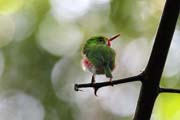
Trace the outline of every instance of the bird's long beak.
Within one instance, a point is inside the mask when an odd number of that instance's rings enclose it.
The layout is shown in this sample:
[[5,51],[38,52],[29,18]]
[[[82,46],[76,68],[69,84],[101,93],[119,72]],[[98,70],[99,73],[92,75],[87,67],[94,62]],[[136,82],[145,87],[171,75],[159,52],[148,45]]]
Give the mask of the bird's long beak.
[[115,35],[108,39],[107,44],[109,46],[111,46],[111,41],[112,41],[118,37],[120,36],[120,34],[116,34],[118,35]]
[[120,34],[116,34],[118,35],[115,35],[108,39],[108,41],[111,41],[115,39],[120,36]]

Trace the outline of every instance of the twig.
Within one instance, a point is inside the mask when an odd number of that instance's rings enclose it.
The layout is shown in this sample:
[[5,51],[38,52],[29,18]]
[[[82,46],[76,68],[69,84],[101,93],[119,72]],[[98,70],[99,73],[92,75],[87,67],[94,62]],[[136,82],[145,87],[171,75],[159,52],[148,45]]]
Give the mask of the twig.
[[162,93],[180,93],[180,89],[176,89],[166,88],[160,88],[159,92]]
[[139,75],[130,77],[117,80],[113,80],[112,82],[107,81],[109,82],[101,82],[92,84],[92,83],[79,84],[75,84],[74,86],[74,90],[76,91],[80,91],[79,88],[94,88],[95,92],[95,96],[97,91],[100,87],[101,88],[107,86],[111,86],[124,83],[138,81],[142,81],[143,75],[142,73],[140,74]]

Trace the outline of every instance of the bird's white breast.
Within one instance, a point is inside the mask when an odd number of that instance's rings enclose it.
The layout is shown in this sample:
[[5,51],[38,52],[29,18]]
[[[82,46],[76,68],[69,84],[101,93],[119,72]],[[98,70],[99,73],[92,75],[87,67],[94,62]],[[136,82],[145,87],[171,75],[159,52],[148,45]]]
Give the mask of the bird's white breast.
[[83,56],[83,58],[81,62],[81,63],[83,70],[86,70],[90,71],[90,72],[95,74],[96,73],[96,69],[94,65],[90,62],[86,56]]

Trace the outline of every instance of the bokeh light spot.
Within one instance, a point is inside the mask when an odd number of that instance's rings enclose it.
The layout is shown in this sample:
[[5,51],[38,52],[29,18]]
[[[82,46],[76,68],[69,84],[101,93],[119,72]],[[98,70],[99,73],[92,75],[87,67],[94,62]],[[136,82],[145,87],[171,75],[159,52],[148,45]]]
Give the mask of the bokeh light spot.
[[[88,77],[87,75],[82,69],[79,61],[75,61],[75,56],[71,57],[64,57],[57,62],[54,66],[51,74],[51,78],[52,84],[56,94],[60,99],[65,101],[76,102],[75,98],[76,97],[74,96],[79,94],[75,94],[74,87],[73,85],[74,81],[85,80],[89,80],[91,79],[89,75]],[[82,95],[77,97],[77,101],[80,102],[89,97],[91,93],[89,91],[89,93],[87,92]],[[80,99],[81,97],[81,101]],[[72,69],[69,69],[70,68]],[[85,99],[82,99],[83,98]]]
[[[125,84],[120,87],[112,88],[107,88],[102,90],[101,95],[101,104],[103,109],[112,113],[116,115],[123,116],[128,116],[133,115],[134,111],[135,113],[136,104],[138,97],[138,91],[140,87],[139,85],[128,83],[130,84]],[[99,93],[100,95],[100,90]]]
[[27,40],[25,39],[30,36],[32,33],[35,27],[37,20],[36,11],[31,7],[27,7],[29,8],[25,8],[21,11],[19,11],[13,14],[12,17],[16,26],[15,31],[15,35],[14,37],[15,41]]
[[149,45],[147,40],[145,39],[147,38],[140,38],[131,42],[125,47],[124,51],[122,51],[122,55],[120,59],[120,62],[122,62],[127,70],[130,74],[138,74],[142,71],[143,71],[148,61],[148,57],[150,53],[150,45]]
[[11,17],[9,16],[4,16],[0,15],[0,47],[7,45],[9,43],[13,40],[15,29],[15,24]]
[[169,76],[173,76],[179,73],[180,71],[180,60],[179,62],[180,56],[180,40],[179,42],[180,35],[180,31],[178,30],[176,30],[174,34],[171,46],[170,51],[168,55],[166,64],[165,69],[165,75],[171,77]]
[[63,23],[59,24],[54,20],[51,19],[53,18],[49,18],[45,20],[40,27],[40,30],[38,34],[38,40],[40,44],[40,46],[50,53],[57,56],[61,56],[63,55],[70,56],[77,52],[81,43],[83,39],[83,35],[81,31],[78,27],[73,24]]
[[75,0],[77,1],[71,0],[51,0],[52,10],[53,15],[54,15],[58,18],[62,20],[62,19],[67,20],[73,20],[83,15],[87,12],[90,7],[91,1],[89,0]]
[[0,120],[43,120],[44,118],[44,111],[43,107],[39,101],[33,97],[24,93],[20,91],[16,91],[12,90],[14,91],[7,91],[0,94]]

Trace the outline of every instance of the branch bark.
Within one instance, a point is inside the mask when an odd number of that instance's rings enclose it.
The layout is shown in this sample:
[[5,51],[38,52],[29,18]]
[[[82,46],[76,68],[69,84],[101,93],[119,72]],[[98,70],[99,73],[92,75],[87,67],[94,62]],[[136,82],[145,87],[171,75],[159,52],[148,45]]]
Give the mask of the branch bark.
[[176,89],[166,88],[160,88],[159,92],[162,93],[180,93],[180,89]]
[[151,116],[153,107],[156,99],[159,93],[159,85],[161,77],[165,63],[168,52],[171,42],[174,32],[177,20],[179,15],[180,7],[180,0],[167,0],[165,4],[164,10],[162,15],[160,23],[155,40],[154,44],[149,61],[144,73],[144,79],[142,85],[138,102],[134,118],[134,120],[149,120]]
[[80,91],[79,88],[94,88],[95,92],[95,96],[97,91],[99,88],[100,88],[108,86],[111,86],[124,83],[137,81],[141,81],[142,79],[142,74],[139,74],[139,75],[126,78],[117,80],[113,80],[112,82],[104,82],[96,83],[92,84],[92,83],[79,84],[75,84],[74,89],[76,91]]

